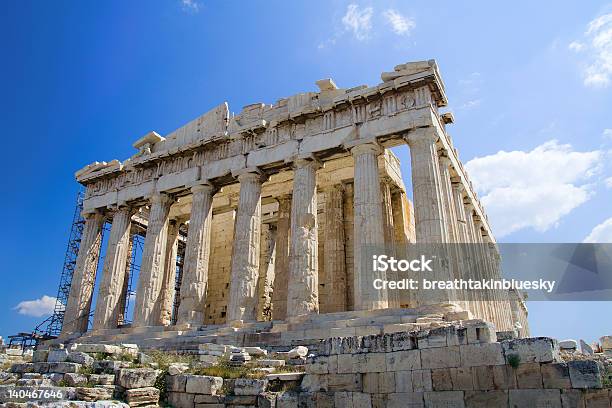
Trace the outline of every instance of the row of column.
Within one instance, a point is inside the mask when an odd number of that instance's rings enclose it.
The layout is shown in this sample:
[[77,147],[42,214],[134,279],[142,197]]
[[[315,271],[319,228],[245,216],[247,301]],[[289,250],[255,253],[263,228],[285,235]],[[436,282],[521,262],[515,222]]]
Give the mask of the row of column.
[[[272,298],[275,316],[294,317],[318,312],[318,250],[316,174],[320,164],[315,158],[301,158],[294,161],[293,194],[279,198],[279,215],[277,227],[277,271]],[[411,153],[413,190],[417,243],[481,242],[485,239],[470,204],[466,203],[461,183],[451,179],[450,161],[438,153],[436,132],[430,128],[410,132],[406,138]],[[388,185],[380,181],[378,159],[382,150],[375,142],[353,145],[351,152],[354,158],[354,231],[353,308],[358,311],[400,306],[397,294],[375,289],[372,283],[375,278],[388,279],[383,272],[373,272],[364,258],[367,248],[392,242],[393,220]],[[255,169],[236,175],[241,186],[235,224],[227,318],[228,322],[257,320],[257,291],[260,266],[261,190],[265,177]],[[168,276],[168,262],[175,248],[178,226],[173,229],[168,216],[173,200],[167,194],[156,194],[151,199],[151,206],[134,309],[133,327],[169,324],[168,304],[172,298],[173,276]],[[203,324],[207,287],[214,186],[204,183],[192,187],[193,203],[187,241],[177,320],[177,325],[187,326]],[[124,205],[114,213],[94,320],[94,329],[114,328],[119,317],[126,262],[128,256],[131,209]],[[64,322],[64,332],[86,332],[102,228],[104,220],[100,213],[87,216]],[[326,201],[327,225],[325,239],[330,251],[324,262],[326,271],[335,271],[328,276],[329,291],[343,294],[347,287],[345,266],[338,255],[344,248],[345,239],[341,216],[336,213],[342,209],[342,191],[329,190]],[[448,254],[455,264],[445,268],[436,268],[439,279],[447,279],[458,273],[460,254]],[[443,292],[435,298],[424,296],[417,303],[426,304],[454,301],[456,294]],[[494,266],[490,261],[490,252],[470,254],[480,258],[492,275]],[[480,304],[475,306],[485,316],[500,315],[493,308]],[[341,296],[332,306],[332,310],[346,310],[346,297]]]

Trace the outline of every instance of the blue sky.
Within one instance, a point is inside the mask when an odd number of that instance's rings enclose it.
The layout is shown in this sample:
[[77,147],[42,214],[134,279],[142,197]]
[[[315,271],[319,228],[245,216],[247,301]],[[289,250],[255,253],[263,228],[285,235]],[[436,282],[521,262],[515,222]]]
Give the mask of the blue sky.
[[[361,1],[258,2],[186,0],[83,2],[7,1],[0,16],[1,76],[0,111],[4,164],[2,212],[4,233],[0,237],[2,276],[0,304],[0,336],[31,328],[45,316],[30,316],[43,311],[56,292],[77,189],[72,173],[95,160],[125,159],[133,153],[131,143],[152,129],[164,135],[226,99],[235,113],[248,103],[271,102],[294,93],[316,89],[314,81],[331,76],[340,87],[379,83],[379,74],[403,62],[435,58],[439,64],[456,122],[449,130],[489,212],[499,242],[580,242],[586,240],[612,242],[612,47],[612,2],[513,2],[511,6],[489,2]],[[530,302],[532,334],[594,340],[612,329],[612,302],[594,303]],[[408,149],[398,150],[408,176]]]

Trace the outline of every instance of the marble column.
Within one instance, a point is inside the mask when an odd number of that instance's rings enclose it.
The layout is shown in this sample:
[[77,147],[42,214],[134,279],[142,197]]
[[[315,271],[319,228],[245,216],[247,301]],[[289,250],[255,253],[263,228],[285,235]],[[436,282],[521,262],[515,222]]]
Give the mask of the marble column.
[[166,326],[171,324],[175,292],[177,265],[179,231],[181,223],[177,220],[170,220],[168,226],[166,249],[164,272],[163,280],[159,304],[160,304],[158,316],[158,325]]
[[[477,280],[481,280],[485,278],[485,268],[482,250],[482,246],[478,237],[478,232],[474,220],[474,206],[467,197],[464,197],[464,203],[466,214],[467,227],[469,236],[470,247],[472,248],[472,259],[471,278]],[[474,302],[476,317],[490,321],[491,321],[486,300],[486,294],[481,291],[472,291]]]
[[287,318],[315,313],[319,312],[318,289],[318,235],[316,179],[316,170],[321,167],[317,160],[297,159],[294,164],[293,193],[291,215],[291,231],[287,304]]
[[434,129],[427,128],[414,130],[409,133],[406,139],[410,149],[411,158],[413,193],[416,235],[417,243],[441,243],[448,242],[448,231],[443,206],[443,197],[436,144],[438,138]]
[[173,201],[167,194],[155,194],[150,199],[151,205],[148,222],[136,295],[134,310],[133,327],[153,326],[159,323],[156,311],[158,311],[164,274],[168,226],[169,221],[168,216]]
[[257,285],[257,321],[271,321],[271,297],[275,274],[275,250],[276,227],[268,223],[263,223],[261,229],[261,240],[260,267]]
[[[412,209],[404,191],[398,190],[392,194],[391,199],[395,234],[394,239],[396,246],[396,254],[400,257],[404,257],[409,244],[414,244],[414,218]],[[418,306],[418,300],[414,291],[408,290],[399,290],[399,301],[400,307],[404,307],[413,308]]]
[[328,187],[325,191],[325,207],[324,211],[325,219],[324,242],[324,267],[326,279],[326,285],[328,298],[327,303],[329,312],[341,312],[347,310],[347,283],[345,249],[344,200],[344,187],[340,184]]
[[87,329],[99,257],[102,237],[102,229],[104,221],[104,214],[97,212],[83,215],[85,222],[82,234],[71,285],[70,292],[65,311],[62,329],[62,334],[79,333],[85,333]]
[[[451,190],[454,207],[453,206],[454,213],[453,217],[456,223],[456,231],[455,240],[458,246],[458,251],[459,263],[461,270],[461,277],[465,279],[471,278],[474,270],[474,245],[470,244],[471,240],[466,219],[466,209],[464,203],[464,193],[465,187],[458,177],[451,178]],[[476,307],[474,295],[474,291],[468,290],[463,292],[463,299],[467,308],[475,314]]]
[[[397,256],[395,241],[395,235],[393,213],[391,198],[391,181],[387,176],[381,180],[382,215],[384,238],[386,253],[395,257]],[[400,308],[400,290],[388,290],[388,303],[390,308]],[[390,280],[397,281],[400,277],[398,272],[392,271],[387,271],[387,279]]]
[[291,213],[291,195],[283,195],[278,198],[279,205],[276,238],[275,276],[274,281],[274,287],[272,295],[272,314],[273,320],[284,320],[286,316],[288,286],[289,264],[290,217]]
[[102,276],[99,288],[94,317],[93,326],[93,330],[106,329],[112,329],[117,327],[121,312],[120,308],[122,304],[121,299],[122,291],[126,274],[126,265],[129,254],[131,221],[132,211],[130,207],[124,206],[118,208],[114,214],[103,265]]
[[[422,251],[428,252],[427,256],[435,256],[432,272],[414,276],[418,278],[425,278],[433,280],[452,280],[453,278],[449,252],[441,244],[449,243],[446,215],[444,209],[444,198],[436,142],[438,138],[437,131],[433,128],[420,128],[409,133],[406,138],[410,148],[416,236],[417,244],[438,244],[436,245],[421,245]],[[444,290],[426,291],[422,290],[417,292],[419,306],[431,304],[454,302],[454,290]]]
[[132,266],[134,246],[134,234],[130,232],[129,242],[126,260],[125,269],[125,276],[123,282],[123,286],[121,292],[118,309],[119,309],[118,324],[122,325],[127,323],[126,308],[128,293],[130,282],[130,275],[132,272]]
[[233,248],[231,264],[229,300],[227,311],[227,322],[246,321],[254,321],[256,317],[256,290],[259,271],[261,215],[261,199],[262,177],[259,173],[248,172],[237,176],[240,183],[240,192],[235,224]]
[[382,248],[384,244],[383,215],[378,164],[378,156],[381,152],[380,147],[372,142],[355,146],[351,150],[354,160],[354,297],[354,310],[363,310],[382,309],[388,307],[388,296],[386,290],[374,288],[374,282],[377,279],[387,280],[385,272],[373,271],[369,257],[374,247]]
[[203,184],[192,187],[193,201],[189,225],[180,293],[180,300],[177,321],[177,325],[199,325],[204,323],[204,315],[208,283],[212,217],[212,203],[215,190],[211,184]]

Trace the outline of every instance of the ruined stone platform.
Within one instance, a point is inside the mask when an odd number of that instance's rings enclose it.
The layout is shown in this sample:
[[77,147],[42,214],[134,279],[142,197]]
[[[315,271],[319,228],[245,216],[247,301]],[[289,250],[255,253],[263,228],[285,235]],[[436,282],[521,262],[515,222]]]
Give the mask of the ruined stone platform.
[[60,337],[50,343],[68,342],[107,344],[121,343],[136,344],[143,349],[154,349],[184,352],[197,352],[199,344],[206,343],[229,344],[240,346],[258,346],[280,350],[298,345],[308,345],[315,348],[326,338],[377,335],[388,333],[415,331],[457,324],[480,325],[495,334],[495,326],[478,319],[471,319],[471,314],[450,304],[423,307],[412,309],[407,308],[341,312],[303,316],[281,321],[235,323],[231,325],[206,325],[192,328],[188,327],[172,326],[128,327],[88,332],[81,336]]

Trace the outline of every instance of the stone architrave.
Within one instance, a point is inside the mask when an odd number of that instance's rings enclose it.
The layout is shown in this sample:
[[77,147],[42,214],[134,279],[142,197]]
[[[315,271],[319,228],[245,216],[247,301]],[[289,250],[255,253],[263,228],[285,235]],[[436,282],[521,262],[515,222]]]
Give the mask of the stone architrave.
[[272,316],[273,320],[284,320],[286,316],[288,285],[289,263],[289,250],[290,230],[291,208],[291,195],[286,194],[278,197],[279,208],[278,213],[276,237],[276,248],[275,267],[274,282],[272,296]]
[[157,326],[159,316],[155,316],[159,306],[164,274],[168,226],[169,220],[168,215],[173,201],[167,194],[154,194],[150,199],[151,206],[144,246],[134,308],[133,327]]
[[104,221],[104,215],[99,212],[83,214],[85,222],[78,253],[68,300],[65,311],[62,329],[62,334],[79,333],[87,332],[88,321],[90,312],[93,293],[102,237],[102,228]]
[[126,274],[126,265],[129,254],[130,244],[130,234],[132,210],[128,206],[119,207],[113,216],[111,229],[106,250],[102,274],[102,279],[100,283],[94,317],[93,326],[93,330],[117,328],[119,317],[122,312],[121,307],[123,303],[121,298]]
[[191,188],[193,195],[192,209],[188,232],[184,266],[180,291],[180,301],[177,319],[177,325],[193,325],[204,324],[204,313],[208,283],[208,274],[210,251],[212,216],[212,203],[215,190],[211,184],[201,184]]
[[256,172],[244,172],[237,177],[240,183],[240,192],[235,224],[230,279],[230,289],[227,316],[227,322],[248,321],[254,321],[256,317],[256,309],[257,301],[256,290],[259,271],[261,212],[261,199],[262,175]]
[[293,194],[292,198],[291,227],[287,305],[287,317],[291,317],[317,313],[319,309],[318,294],[318,238],[316,176],[316,170],[321,167],[319,161],[306,159],[296,159],[294,169]]
[[363,310],[382,309],[388,307],[388,298],[386,290],[374,288],[373,282],[377,279],[387,280],[385,272],[379,271],[371,271],[369,259],[364,259],[369,248],[374,247],[383,247],[384,243],[382,200],[377,157],[381,152],[380,146],[373,143],[364,143],[352,147],[351,152],[354,158],[354,294],[354,310]]

